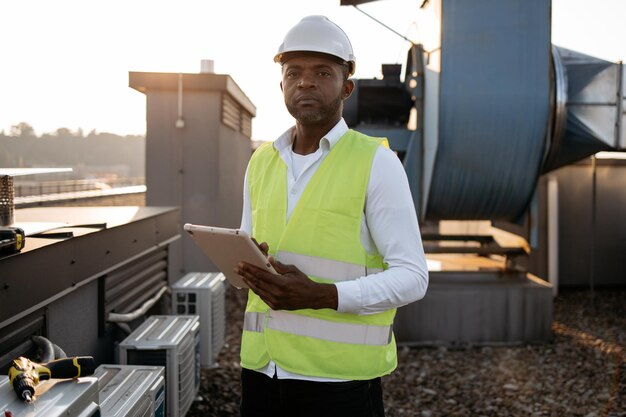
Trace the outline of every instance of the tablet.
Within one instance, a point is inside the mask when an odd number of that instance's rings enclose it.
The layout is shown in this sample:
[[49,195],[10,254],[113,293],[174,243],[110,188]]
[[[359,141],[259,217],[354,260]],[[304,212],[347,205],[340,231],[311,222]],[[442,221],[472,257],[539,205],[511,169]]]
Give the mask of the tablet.
[[192,237],[194,241],[205,254],[220,270],[231,284],[238,288],[249,288],[243,280],[241,276],[233,272],[233,269],[239,261],[244,261],[265,270],[276,274],[275,270],[257,245],[247,233],[241,230],[191,224],[187,223],[183,227]]

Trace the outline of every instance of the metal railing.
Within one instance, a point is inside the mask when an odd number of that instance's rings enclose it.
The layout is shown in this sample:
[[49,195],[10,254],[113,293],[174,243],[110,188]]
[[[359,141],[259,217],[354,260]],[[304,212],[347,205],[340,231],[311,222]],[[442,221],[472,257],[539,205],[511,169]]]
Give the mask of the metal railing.
[[110,178],[88,179],[74,180],[52,181],[14,181],[15,198],[47,195],[73,193],[101,190],[102,191],[118,188],[137,186],[145,184],[145,178],[141,177],[135,177],[131,178]]

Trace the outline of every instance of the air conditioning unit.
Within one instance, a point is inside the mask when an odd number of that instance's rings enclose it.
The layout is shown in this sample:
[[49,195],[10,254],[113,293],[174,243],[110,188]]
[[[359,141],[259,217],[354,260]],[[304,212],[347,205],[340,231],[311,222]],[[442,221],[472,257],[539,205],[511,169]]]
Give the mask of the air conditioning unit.
[[200,382],[200,344],[199,319],[197,315],[188,315],[182,316],[169,315],[165,316],[151,316],[119,344],[119,358],[121,364],[134,365],[163,366],[165,370],[166,402],[166,416],[171,417],[183,417],[189,409],[198,391]]
[[172,285],[172,311],[177,314],[198,314],[200,318],[201,356],[201,368],[209,368],[214,364],[217,356],[224,344],[225,336],[225,293],[226,289],[225,276],[220,272],[203,273],[196,272],[189,273]]
[[98,380],[94,377],[85,377],[74,380],[67,380],[53,379],[40,382],[36,387],[34,403],[25,403],[18,398],[10,384],[8,376],[0,374],[0,412],[2,416],[9,415],[16,417],[93,417],[100,416],[98,402]]
[[101,417],[165,417],[165,391],[164,368],[160,366],[149,366],[115,365],[104,364],[97,368],[94,375],[98,379],[99,387],[99,400]]

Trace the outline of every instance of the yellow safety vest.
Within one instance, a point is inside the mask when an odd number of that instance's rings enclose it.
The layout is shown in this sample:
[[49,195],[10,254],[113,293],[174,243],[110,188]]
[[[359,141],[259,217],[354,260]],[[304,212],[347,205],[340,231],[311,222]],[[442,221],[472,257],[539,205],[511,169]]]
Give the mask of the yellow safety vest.
[[[267,241],[272,255],[282,263],[295,265],[316,282],[331,283],[352,279],[381,272],[385,267],[380,254],[368,254],[360,242],[360,229],[372,161],[378,146],[386,145],[386,139],[371,138],[350,129],[333,147],[311,179],[287,223],[287,183],[286,165],[271,142],[259,148],[252,157],[248,169],[248,182],[252,212],[253,236],[260,242]],[[303,375],[351,380],[365,380],[388,374],[394,370],[397,364],[396,346],[391,328],[396,309],[370,315],[340,313],[331,309],[284,311],[273,311],[253,292],[249,291],[242,336],[241,363],[243,368],[256,369],[264,367],[271,360],[287,371]]]

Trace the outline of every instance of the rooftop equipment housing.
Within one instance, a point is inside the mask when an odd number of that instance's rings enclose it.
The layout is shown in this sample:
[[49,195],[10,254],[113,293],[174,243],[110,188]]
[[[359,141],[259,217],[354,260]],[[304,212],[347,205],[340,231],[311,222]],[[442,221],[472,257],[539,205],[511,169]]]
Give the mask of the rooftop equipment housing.
[[160,366],[165,367],[166,403],[167,417],[184,417],[191,405],[198,391],[200,382],[200,325],[198,315],[187,316],[151,316],[125,339],[119,344],[119,360],[122,365],[137,365]]
[[94,375],[98,379],[100,412],[102,417],[163,417],[165,413],[165,390],[164,367],[149,366],[111,365],[105,364],[97,368]]
[[198,314],[200,321],[200,334],[201,368],[208,368],[213,366],[217,356],[224,344],[225,336],[225,293],[226,289],[225,278],[222,273],[200,273],[196,272],[187,274],[171,286],[172,292],[172,313],[177,314]]
[[5,412],[10,412],[13,417],[100,417],[98,394],[98,379],[94,377],[85,377],[70,381],[54,379],[42,381],[37,385],[35,394],[37,398],[35,404],[25,403],[17,397],[10,384],[8,376],[0,374],[0,411],[6,416]]
[[[210,73],[185,74],[168,73],[129,72],[129,86],[146,95],[147,111],[146,152],[146,205],[180,206],[183,223],[187,222],[225,227],[239,227],[243,202],[243,183],[247,164],[251,155],[251,139],[252,119],[256,113],[255,106],[229,75]],[[182,241],[176,244],[171,262],[175,262],[179,269],[171,278],[171,284],[188,272],[195,271],[217,271],[217,269],[193,242],[189,236],[183,235]]]

